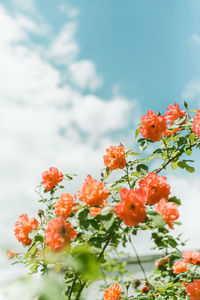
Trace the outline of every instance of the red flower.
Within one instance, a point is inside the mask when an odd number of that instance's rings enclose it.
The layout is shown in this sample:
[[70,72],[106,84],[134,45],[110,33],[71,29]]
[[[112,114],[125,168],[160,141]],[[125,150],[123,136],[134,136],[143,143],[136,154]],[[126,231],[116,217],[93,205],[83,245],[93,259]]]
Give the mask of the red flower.
[[165,265],[165,264],[170,262],[170,258],[165,256],[165,257],[159,260],[155,263],[156,268],[157,267]]
[[[165,118],[169,123],[168,125],[172,125],[174,121],[180,118],[184,117],[184,119],[181,125],[185,123],[187,118],[186,113],[186,111],[181,111],[179,106],[175,101],[174,106],[170,105],[167,107],[168,112],[166,112],[164,116]],[[165,135],[168,136],[168,135],[172,135],[182,129],[180,128],[176,128],[172,131],[169,131],[168,128]]]
[[182,273],[187,271],[187,267],[186,263],[182,260],[180,260],[175,263],[174,264],[172,268],[173,269],[173,273],[176,274]]
[[27,214],[22,214],[15,223],[14,228],[14,234],[18,241],[27,246],[28,246],[31,244],[31,240],[29,237],[29,233],[33,230],[35,230],[38,226],[38,222],[34,217],[29,220]]
[[117,216],[121,218],[126,225],[130,227],[134,226],[138,226],[139,222],[144,222],[146,215],[145,206],[146,198],[142,190],[140,189],[135,190],[131,189],[129,190],[125,188],[124,188],[120,190],[121,202],[115,205],[114,210]]
[[200,300],[200,281],[199,279],[195,279],[194,278],[193,283],[189,283],[186,288],[187,295],[190,296],[190,300]]
[[63,176],[62,172],[59,172],[57,168],[53,167],[52,167],[48,170],[50,171],[44,171],[42,175],[42,183],[45,189],[45,190],[49,191],[53,189],[57,184],[63,180]]
[[108,289],[104,290],[104,295],[102,296],[104,296],[103,300],[119,300],[119,298],[120,294],[124,291],[119,287],[118,283],[115,283],[115,285],[111,285]]
[[149,173],[145,178],[140,180],[139,183],[139,187],[145,191],[147,198],[147,202],[146,204],[150,205],[158,203],[161,199],[162,198],[168,199],[169,198],[170,190],[170,185],[169,185],[164,181],[166,181],[166,177],[162,176],[159,176],[155,173]]
[[148,293],[149,291],[149,287],[145,286],[142,288],[142,292],[144,293]]
[[97,206],[101,206],[103,205],[103,201],[107,199],[109,195],[109,191],[106,189],[104,189],[104,185],[103,182],[95,180],[89,174],[86,178],[81,190],[78,191],[79,200],[82,201],[84,201],[86,205]]
[[142,122],[142,126],[139,128],[141,134],[144,138],[152,140],[153,142],[160,141],[165,133],[167,128],[166,120],[165,120],[164,116],[157,116],[154,111],[150,110],[146,113],[148,114],[141,117]]
[[191,251],[184,251],[182,255],[183,261],[186,263],[194,264],[196,265],[200,265],[200,254],[199,252],[194,250],[189,250]]
[[106,149],[107,155],[104,155],[103,157],[105,166],[108,167],[111,171],[118,168],[122,169],[124,168],[126,163],[125,154],[125,150],[124,146],[120,145],[118,146],[110,146],[110,147]]
[[55,205],[54,206],[55,210],[55,214],[58,216],[63,216],[65,219],[68,218],[71,214],[74,206],[80,205],[78,203],[74,203],[76,199],[76,195],[72,195],[69,193],[64,193],[66,194],[61,194],[59,199]]
[[196,116],[194,117],[192,129],[195,134],[199,137],[200,137],[200,110],[197,110]]
[[176,203],[171,202],[167,202],[166,199],[162,198],[159,202],[156,207],[156,211],[160,214],[161,214],[166,223],[172,230],[173,228],[173,222],[179,218],[179,214],[178,209]]
[[69,245],[72,238],[76,238],[77,235],[75,230],[71,227],[71,223],[67,223],[63,217],[59,215],[59,217],[48,222],[47,227],[45,234],[45,240],[46,244],[50,246],[51,250],[56,251],[60,251],[65,245]]

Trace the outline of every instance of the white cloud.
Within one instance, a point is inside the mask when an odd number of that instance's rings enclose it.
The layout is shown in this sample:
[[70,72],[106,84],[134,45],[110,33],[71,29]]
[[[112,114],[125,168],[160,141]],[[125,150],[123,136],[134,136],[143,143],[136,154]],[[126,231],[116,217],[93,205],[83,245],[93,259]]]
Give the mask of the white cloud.
[[[136,111],[137,100],[131,101],[122,97],[117,97],[106,100],[100,98],[92,94],[84,95],[73,85],[69,79],[63,84],[62,73],[60,69],[55,67],[55,62],[64,63],[67,70],[71,64],[80,64],[80,60],[76,60],[79,47],[75,39],[76,22],[71,22],[65,25],[58,36],[53,40],[50,48],[32,44],[29,33],[37,33],[38,24],[23,15],[12,17],[0,4],[0,33],[1,37],[0,58],[1,71],[0,76],[0,132],[1,140],[0,155],[1,207],[0,216],[1,224],[0,229],[1,239],[0,244],[17,245],[12,233],[14,222],[21,213],[27,212],[30,216],[37,213],[37,197],[34,193],[34,187],[41,179],[41,173],[51,166],[56,166],[64,172],[75,172],[81,175],[69,189],[76,191],[80,186],[88,172],[97,177],[103,164],[102,156],[109,144],[113,143],[112,138],[106,133],[127,128],[132,110]],[[98,77],[93,63],[88,60],[89,70],[85,74],[87,80],[84,87],[94,88]],[[51,55],[53,62],[49,61]],[[59,135],[60,131],[64,135]]]
[[200,35],[196,33],[194,35],[193,33],[190,39],[191,42],[195,44],[200,45]]
[[85,88],[89,88],[92,91],[96,90],[98,88],[102,85],[102,79],[101,77],[97,75],[95,66],[91,61],[87,60],[80,60],[82,61],[77,61],[70,64],[69,67],[69,75],[72,82],[79,87],[83,89]]
[[36,10],[36,8],[35,1],[33,0],[12,0],[14,6],[23,10],[26,11],[32,12]]
[[186,100],[188,99],[189,100],[200,100],[200,80],[198,79],[194,79],[190,81],[185,87],[182,94],[182,98]]
[[74,36],[77,28],[77,25],[75,21],[71,21],[63,26],[62,30],[52,43],[50,46],[49,50],[46,51],[47,55],[51,58],[55,60],[58,64],[67,64],[75,59],[79,51],[79,47],[76,41]]
[[78,17],[80,12],[79,11],[77,8],[70,6],[72,5],[66,4],[62,4],[60,7],[60,11],[64,13],[68,18],[74,18]]

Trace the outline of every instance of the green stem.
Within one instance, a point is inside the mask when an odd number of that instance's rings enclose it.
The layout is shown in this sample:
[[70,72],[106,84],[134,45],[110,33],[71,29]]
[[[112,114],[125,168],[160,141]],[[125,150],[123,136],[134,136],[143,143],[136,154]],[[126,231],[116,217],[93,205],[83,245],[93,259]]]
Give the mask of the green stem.
[[139,256],[137,252],[135,247],[134,246],[130,237],[129,235],[129,241],[135,254],[139,265],[141,269],[144,276],[145,281],[148,282],[148,280],[146,274],[146,273],[143,267]]

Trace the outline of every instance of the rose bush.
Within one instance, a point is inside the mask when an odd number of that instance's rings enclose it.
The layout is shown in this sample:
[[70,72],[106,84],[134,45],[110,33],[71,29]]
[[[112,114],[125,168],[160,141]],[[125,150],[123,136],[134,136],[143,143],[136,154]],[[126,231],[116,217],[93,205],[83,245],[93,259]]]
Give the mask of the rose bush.
[[[42,173],[42,183],[36,188],[42,208],[38,211],[38,217],[30,219],[23,213],[16,222],[14,228],[14,233],[18,241],[23,244],[25,250],[23,254],[8,250],[8,258],[24,264],[28,267],[32,273],[39,272],[46,275],[51,269],[62,275],[65,282],[65,288],[57,299],[83,299],[84,290],[97,280],[102,280],[100,289],[101,295],[100,299],[108,300],[131,299],[180,299],[200,300],[200,253],[194,250],[182,252],[178,249],[184,244],[178,235],[175,239],[170,232],[178,225],[180,200],[171,194],[167,178],[161,174],[171,165],[172,169],[182,168],[191,173],[195,171],[190,158],[193,149],[200,149],[200,111],[189,110],[186,102],[184,105],[187,110],[181,110],[177,103],[167,107],[167,111],[162,115],[150,110],[142,117],[135,134],[140,153],[125,149],[123,145],[109,147],[103,157],[105,167],[101,172],[101,179],[97,180],[88,175],[77,194],[63,193],[65,179],[72,182],[74,175],[64,174],[54,167]],[[136,250],[137,246],[132,241],[132,236],[139,235],[141,231],[150,231],[156,249],[164,255],[156,264],[154,273],[148,279]],[[143,281],[139,281],[134,274],[130,274],[118,261],[113,264],[112,249],[116,252],[122,247],[126,247],[127,243],[131,244],[136,256],[143,275]],[[145,157],[143,151],[150,145],[151,153]],[[119,176],[117,180],[109,180],[112,172]],[[153,168],[155,161],[160,163],[160,167]],[[115,269],[115,276],[107,272]]]

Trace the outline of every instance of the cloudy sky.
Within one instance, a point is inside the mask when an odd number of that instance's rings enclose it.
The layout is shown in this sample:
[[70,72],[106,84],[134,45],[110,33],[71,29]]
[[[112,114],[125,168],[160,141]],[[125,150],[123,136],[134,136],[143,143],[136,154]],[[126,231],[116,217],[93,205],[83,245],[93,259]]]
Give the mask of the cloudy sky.
[[[194,108],[200,107],[200,6],[199,0],[177,0],[161,1],[129,0],[125,1],[105,0],[98,1],[92,0],[49,1],[45,0],[0,0],[0,135],[1,139],[0,156],[1,207],[0,214],[0,246],[12,248],[17,246],[13,233],[13,224],[20,214],[27,212],[31,216],[37,212],[37,198],[33,190],[41,179],[41,173],[54,165],[64,172],[77,173],[80,177],[68,191],[79,189],[87,173],[98,176],[103,165],[102,156],[109,145],[122,143],[134,148],[133,131],[141,116],[149,109],[164,112],[167,106],[175,101],[181,105],[185,99]],[[197,236],[199,236],[199,218],[200,196],[199,175],[174,174],[170,172],[169,179],[173,191],[183,199],[182,218],[186,238],[190,239],[188,247],[200,248]]]

